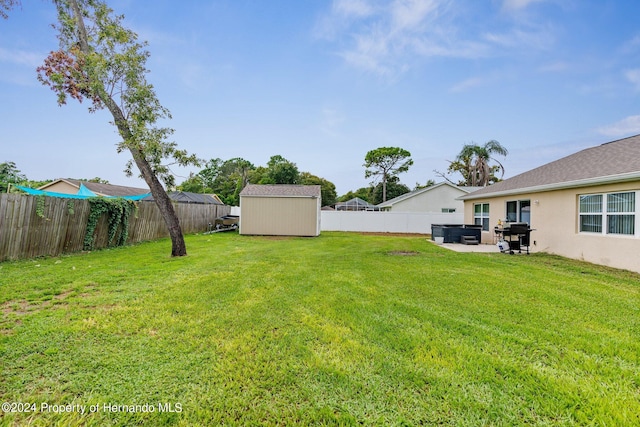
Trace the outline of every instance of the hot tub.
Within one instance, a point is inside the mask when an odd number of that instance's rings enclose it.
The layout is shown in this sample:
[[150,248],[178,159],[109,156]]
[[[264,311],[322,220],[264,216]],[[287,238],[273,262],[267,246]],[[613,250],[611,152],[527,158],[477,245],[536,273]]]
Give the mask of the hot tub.
[[474,236],[479,243],[481,240],[482,225],[460,224],[432,224],[431,229],[431,237],[434,242],[436,237],[443,237],[443,243],[460,243],[461,239],[461,236]]

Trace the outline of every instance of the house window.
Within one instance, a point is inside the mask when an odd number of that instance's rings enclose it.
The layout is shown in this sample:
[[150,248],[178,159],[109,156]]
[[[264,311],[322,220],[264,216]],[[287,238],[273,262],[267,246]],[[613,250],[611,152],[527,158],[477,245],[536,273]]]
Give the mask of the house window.
[[507,201],[506,206],[506,222],[520,222],[530,224],[530,215],[531,205],[530,200],[520,200],[518,201]]
[[635,204],[636,192],[622,192],[617,193],[586,195],[579,196],[579,231],[583,232],[619,235],[635,235]]
[[625,193],[615,193],[607,195],[607,234],[613,234],[634,235],[635,233],[634,227],[635,221],[635,192],[627,192]]
[[580,217],[579,232],[587,232],[602,233],[602,205],[603,195],[581,195],[579,199],[579,215]]
[[474,204],[474,225],[482,225],[482,230],[487,231],[489,230],[489,203],[483,203],[479,204]]
[[456,208],[442,208],[441,211],[443,213],[454,213],[456,212]]

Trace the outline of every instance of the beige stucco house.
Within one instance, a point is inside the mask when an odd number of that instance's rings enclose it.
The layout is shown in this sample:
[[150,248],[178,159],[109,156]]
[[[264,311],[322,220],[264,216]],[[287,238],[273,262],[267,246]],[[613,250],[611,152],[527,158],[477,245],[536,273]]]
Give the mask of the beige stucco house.
[[499,221],[526,222],[535,230],[531,234],[531,248],[535,251],[542,251],[603,265],[640,272],[640,209],[637,201],[640,194],[640,134],[587,149],[461,197],[464,202],[465,223],[483,224],[482,240],[485,244],[495,241],[494,228]]
[[320,185],[261,185],[249,184],[240,192],[240,210],[239,233],[245,235],[309,236],[316,236],[320,234],[321,189]]
[[413,191],[402,195],[377,205],[380,210],[396,212],[416,212],[420,213],[429,212],[448,213],[459,212],[463,212],[464,204],[460,197],[479,189],[479,187],[463,187],[457,186],[448,182],[442,182],[435,185]]

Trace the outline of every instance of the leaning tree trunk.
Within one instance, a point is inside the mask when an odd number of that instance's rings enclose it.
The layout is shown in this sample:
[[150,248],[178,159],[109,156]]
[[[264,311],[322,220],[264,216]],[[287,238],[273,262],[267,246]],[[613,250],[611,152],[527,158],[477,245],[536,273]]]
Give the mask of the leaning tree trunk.
[[[187,255],[186,246],[180,224],[170,199],[143,153],[139,148],[130,144],[126,144],[142,176],[149,187],[167,228],[172,242],[172,256],[183,256]],[[114,118],[114,121],[121,135],[125,141],[132,141],[132,136],[131,131],[123,114],[122,111],[111,97],[105,95],[102,99]]]
[[[185,243],[179,220],[170,199],[149,163],[140,149],[130,144],[126,144],[142,176],[149,187],[167,228],[172,242],[172,256],[183,256],[187,255]],[[113,117],[120,134],[125,141],[132,141],[132,136],[131,131],[121,110],[113,99],[108,96],[100,97],[111,113]]]
[[[129,150],[142,176],[149,187],[167,228],[172,242],[172,256],[186,256],[186,246],[177,215],[171,201],[146,158],[143,150],[133,142],[132,133],[124,114],[116,102],[102,86],[96,91],[100,99],[110,111],[120,134]],[[78,26],[78,38],[81,51],[86,55],[90,54],[87,32],[77,0],[72,0],[71,5],[74,11],[75,19]]]
[[128,147],[145,181],[149,187],[162,216],[169,233],[172,243],[172,256],[183,256],[187,255],[185,242],[179,221],[173,205],[169,197],[144,156],[139,150],[132,147]]

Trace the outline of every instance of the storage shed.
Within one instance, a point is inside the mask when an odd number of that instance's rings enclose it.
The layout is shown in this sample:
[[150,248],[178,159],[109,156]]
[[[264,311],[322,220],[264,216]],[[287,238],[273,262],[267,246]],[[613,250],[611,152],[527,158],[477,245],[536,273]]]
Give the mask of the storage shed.
[[247,235],[307,236],[318,236],[320,232],[321,191],[320,185],[262,185],[248,184],[240,194],[240,234]]

